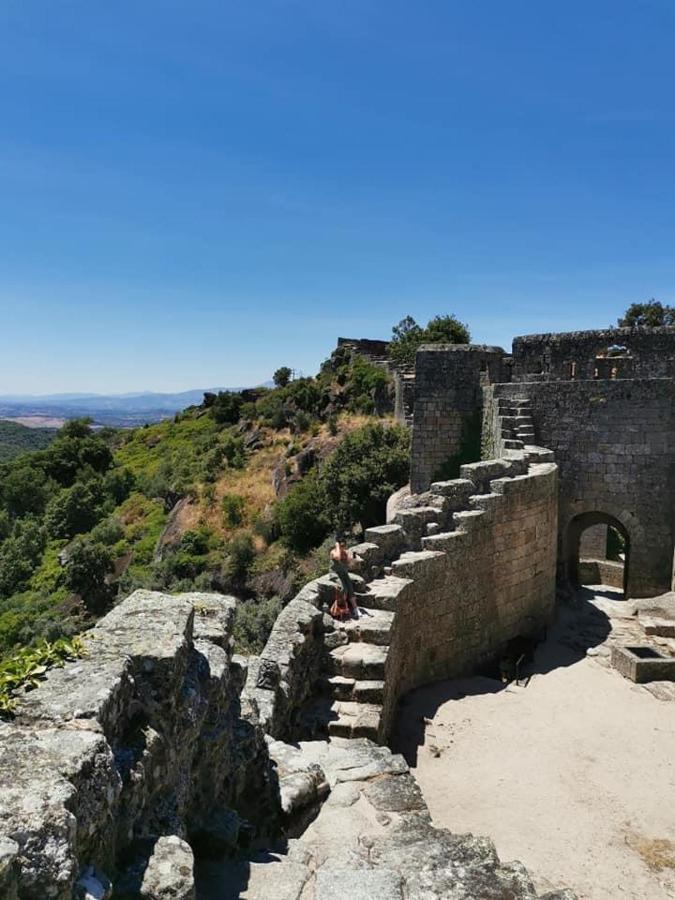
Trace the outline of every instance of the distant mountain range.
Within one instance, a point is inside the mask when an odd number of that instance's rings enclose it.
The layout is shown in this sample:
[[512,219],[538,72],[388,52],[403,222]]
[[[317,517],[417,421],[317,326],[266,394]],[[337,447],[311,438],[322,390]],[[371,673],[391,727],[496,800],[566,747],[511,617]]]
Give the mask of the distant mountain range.
[[201,403],[205,392],[238,391],[244,388],[213,387],[174,393],[141,392],[105,395],[77,393],[68,393],[45,395],[0,395],[0,418],[13,420],[30,425],[56,424],[60,421],[76,417],[87,416],[93,419],[95,424],[124,427],[160,421],[187,407]]

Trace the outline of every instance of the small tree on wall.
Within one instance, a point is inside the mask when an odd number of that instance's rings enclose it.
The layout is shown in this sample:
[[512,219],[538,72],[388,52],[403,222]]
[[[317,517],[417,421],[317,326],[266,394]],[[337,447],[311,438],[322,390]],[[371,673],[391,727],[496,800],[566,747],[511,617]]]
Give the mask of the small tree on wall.
[[429,343],[466,344],[470,342],[470,333],[466,325],[461,322],[453,315],[435,316],[429,321],[426,327],[420,327],[412,316],[407,316],[392,328],[393,335],[389,348],[389,356],[394,363],[411,365],[414,361],[417,350],[421,345]]
[[641,303],[634,303],[628,308],[623,316],[618,319],[618,326],[623,327],[650,327],[675,326],[675,307],[663,304],[653,298],[651,300]]

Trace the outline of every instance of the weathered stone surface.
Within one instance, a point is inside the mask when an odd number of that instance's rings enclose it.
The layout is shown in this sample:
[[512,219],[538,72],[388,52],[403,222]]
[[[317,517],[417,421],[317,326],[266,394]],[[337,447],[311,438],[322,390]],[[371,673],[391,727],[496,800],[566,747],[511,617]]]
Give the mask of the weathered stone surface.
[[396,871],[386,869],[362,870],[331,868],[325,868],[319,872],[316,878],[315,896],[316,900],[343,900],[348,897],[352,900],[403,900],[401,876]]
[[[87,656],[50,672],[41,687],[20,697],[15,722],[0,725],[0,840],[6,849],[0,874],[7,897],[16,888],[22,898],[70,898],[79,873],[91,865],[114,880],[121,857],[136,839],[172,831],[180,836],[197,830],[214,810],[242,797],[258,778],[258,802],[265,804],[263,769],[266,760],[259,727],[238,717],[237,695],[230,676],[231,600],[196,594],[175,597],[149,592],[138,592],[119,605],[86,636]],[[194,612],[206,607],[214,613],[198,640],[193,640]]]
[[182,595],[183,599],[191,603],[194,609],[194,618],[193,633],[195,640],[204,640],[216,644],[224,649],[228,649],[227,644],[231,638],[236,607],[236,598],[212,593],[191,592]]
[[[274,854],[263,859],[253,856],[245,867],[247,887],[241,896],[250,900],[313,900],[339,898],[441,900],[537,900],[527,870],[520,863],[501,864],[489,839],[451,833],[433,827],[420,792],[402,760],[367,740],[337,740],[333,742],[303,742],[297,747],[275,744],[274,753],[286,765],[320,765],[333,789],[318,816],[300,838],[289,840],[286,855]],[[211,870],[206,898],[218,897],[218,873]],[[222,885],[232,878],[232,867],[226,864],[221,868]],[[573,900],[574,894],[560,893],[561,900]]]
[[399,812],[421,810],[427,810],[419,787],[412,776],[407,773],[379,779],[365,789],[364,796],[377,810]]
[[136,897],[140,900],[195,900],[194,859],[191,848],[185,841],[174,835],[160,837],[155,842],[148,859],[140,861],[122,880],[115,890],[115,896],[122,900],[131,900]]
[[112,865],[111,849],[101,829],[105,824],[110,829],[116,803],[121,793],[121,783],[110,748],[102,735],[92,731],[44,728],[33,730],[3,724],[0,728],[0,836],[19,845],[18,878],[22,897],[68,897],[79,869],[78,858],[81,854],[105,870]]

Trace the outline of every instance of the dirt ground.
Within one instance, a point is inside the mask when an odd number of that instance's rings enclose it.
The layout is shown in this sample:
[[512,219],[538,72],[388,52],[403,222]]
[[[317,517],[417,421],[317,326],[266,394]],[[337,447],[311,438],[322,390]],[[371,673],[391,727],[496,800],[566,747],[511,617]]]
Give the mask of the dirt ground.
[[540,891],[565,886],[574,889],[582,900],[672,900],[675,896],[675,702],[658,699],[645,688],[631,683],[608,666],[609,643],[636,635],[637,618],[625,619],[627,606],[608,591],[583,591],[576,606],[563,608],[545,643],[538,647],[528,685],[506,687],[487,677],[440,683],[411,693],[402,707],[396,743],[411,764],[436,824],[458,832],[487,833],[495,842],[501,859],[520,859],[530,870]]

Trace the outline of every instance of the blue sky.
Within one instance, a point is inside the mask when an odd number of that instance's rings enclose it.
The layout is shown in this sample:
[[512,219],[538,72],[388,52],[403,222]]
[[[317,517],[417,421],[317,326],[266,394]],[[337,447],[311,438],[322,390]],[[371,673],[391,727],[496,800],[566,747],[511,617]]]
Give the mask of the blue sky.
[[675,8],[670,0],[547,3],[540,0],[256,0],[145,0],[138,2],[2,0],[0,18],[0,393],[75,391],[176,390],[202,386],[259,383],[282,363],[312,374],[340,335],[388,337],[392,324],[409,313],[420,321],[451,311],[469,324],[474,340],[508,346],[515,333],[607,326],[632,301],[655,296],[668,303],[675,299]]

